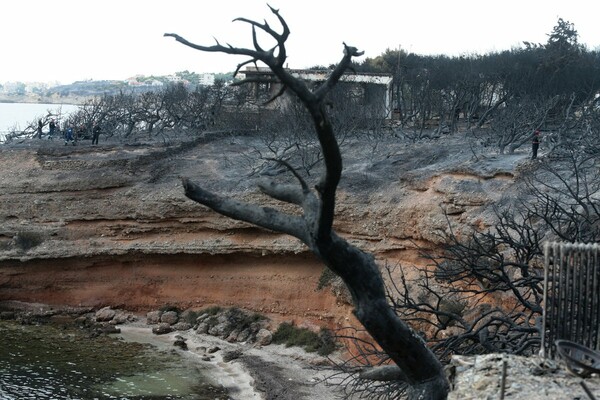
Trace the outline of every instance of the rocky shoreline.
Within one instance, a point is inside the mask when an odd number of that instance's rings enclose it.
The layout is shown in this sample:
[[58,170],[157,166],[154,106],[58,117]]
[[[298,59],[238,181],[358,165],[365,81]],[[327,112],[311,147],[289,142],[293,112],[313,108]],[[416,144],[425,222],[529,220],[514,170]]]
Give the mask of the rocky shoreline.
[[[249,315],[242,311],[223,309],[213,313],[178,312],[174,310],[153,311],[140,315],[109,307],[95,310],[83,307],[58,307],[12,301],[0,303],[0,320],[12,319],[24,324],[37,324],[55,320],[70,321],[93,335],[111,334],[132,342],[148,343],[175,351],[188,358],[208,372],[208,378],[217,387],[228,393],[226,399],[235,400],[259,399],[272,400],[324,400],[347,399],[342,387],[335,385],[332,377],[340,378],[340,371],[335,368],[335,359],[341,359],[339,354],[328,357],[306,352],[300,348],[271,343],[272,333],[268,321],[259,319],[249,325],[241,321],[240,315]],[[476,400],[497,398],[503,389],[505,398],[529,400],[556,399],[587,399],[583,385],[596,397],[600,396],[600,376],[594,375],[584,380],[569,373],[560,361],[500,354],[488,354],[470,357],[454,356],[446,368],[452,387],[448,400]],[[186,322],[192,316],[196,324]]]
[[[328,358],[307,352],[297,347],[287,347],[271,343],[271,333],[266,327],[267,321],[259,321],[252,327],[247,327],[245,332],[234,327],[236,322],[230,309],[212,315],[200,314],[194,327],[184,320],[189,317],[190,312],[162,311],[151,311],[145,316],[107,307],[96,310],[78,307],[55,307],[43,304],[34,304],[18,302],[1,302],[0,307],[0,320],[15,320],[23,324],[37,324],[60,320],[64,322],[70,321],[93,336],[105,334],[114,335],[128,341],[146,343],[175,350],[197,363],[207,374],[210,381],[228,393],[227,399],[235,400],[258,399],[283,399],[296,400],[300,399],[331,400],[344,398],[339,388],[330,385],[326,379],[335,372],[332,363]],[[239,318],[239,311],[234,312]],[[212,325],[207,319],[213,320]]]

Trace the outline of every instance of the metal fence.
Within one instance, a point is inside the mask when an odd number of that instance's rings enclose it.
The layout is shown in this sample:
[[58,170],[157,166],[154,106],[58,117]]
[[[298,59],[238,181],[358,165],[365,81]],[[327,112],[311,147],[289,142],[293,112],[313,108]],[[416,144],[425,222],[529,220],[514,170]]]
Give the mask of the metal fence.
[[545,243],[544,252],[545,257],[544,294],[544,309],[542,335],[542,352],[544,357],[554,358],[556,354],[555,340],[564,339],[575,342],[595,350],[600,349],[600,246],[596,244],[561,243],[552,242]]

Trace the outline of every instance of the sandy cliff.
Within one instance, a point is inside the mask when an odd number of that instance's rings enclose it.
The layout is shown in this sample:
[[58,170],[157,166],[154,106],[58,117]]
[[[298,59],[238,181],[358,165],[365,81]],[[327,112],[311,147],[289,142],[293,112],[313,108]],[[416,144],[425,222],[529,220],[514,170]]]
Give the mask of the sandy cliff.
[[[184,197],[179,177],[187,176],[216,191],[226,192],[244,200],[267,201],[255,188],[254,178],[246,173],[255,138],[214,135],[169,145],[154,143],[137,144],[105,143],[93,148],[88,142],[66,147],[59,141],[27,141],[0,147],[0,300],[96,306],[117,305],[139,312],[169,303],[184,308],[219,304],[263,312],[275,319],[334,326],[353,323],[350,306],[330,289],[316,290],[323,266],[299,241],[222,217]],[[359,141],[347,143],[344,148],[345,171],[338,198],[336,229],[343,236],[386,263],[423,264],[414,245],[436,248],[436,229],[446,229],[445,209],[455,225],[484,227],[488,221],[488,205],[513,190],[517,170],[528,162],[526,153],[491,157],[473,157],[461,136],[417,144],[403,144],[391,137],[375,151]]]

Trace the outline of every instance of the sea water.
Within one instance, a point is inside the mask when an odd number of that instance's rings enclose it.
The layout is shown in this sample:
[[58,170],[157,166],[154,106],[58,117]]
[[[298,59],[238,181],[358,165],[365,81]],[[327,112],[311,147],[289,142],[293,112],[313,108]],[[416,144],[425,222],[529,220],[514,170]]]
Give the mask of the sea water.
[[69,116],[69,114],[77,110],[80,106],[68,104],[54,104],[32,103],[0,103],[0,141],[4,135],[13,129],[22,130],[26,128],[29,124],[34,123],[41,118],[43,118],[49,114],[56,115],[56,119],[60,122]]
[[160,349],[148,344],[121,340],[117,337],[104,335],[96,336],[72,326],[40,325],[22,325],[13,321],[0,321],[0,400],[52,400],[56,399],[75,400],[103,400],[107,399],[132,400],[189,400],[228,399],[224,390],[207,382],[199,367],[173,349]]

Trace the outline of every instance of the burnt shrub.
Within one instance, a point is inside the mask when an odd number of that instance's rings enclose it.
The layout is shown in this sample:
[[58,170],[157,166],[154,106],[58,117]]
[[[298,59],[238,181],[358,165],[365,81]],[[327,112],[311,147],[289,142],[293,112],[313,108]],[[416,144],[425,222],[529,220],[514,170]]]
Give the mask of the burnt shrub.
[[27,251],[39,245],[44,242],[44,237],[41,233],[37,232],[29,231],[19,231],[13,239],[16,246],[22,250]]
[[323,356],[331,354],[335,349],[335,342],[333,336],[329,330],[325,329],[321,329],[319,333],[317,333],[305,328],[299,328],[289,323],[281,323],[273,336],[273,343],[280,344],[284,344],[288,347],[295,346],[301,347],[308,352],[317,352],[318,354]]

